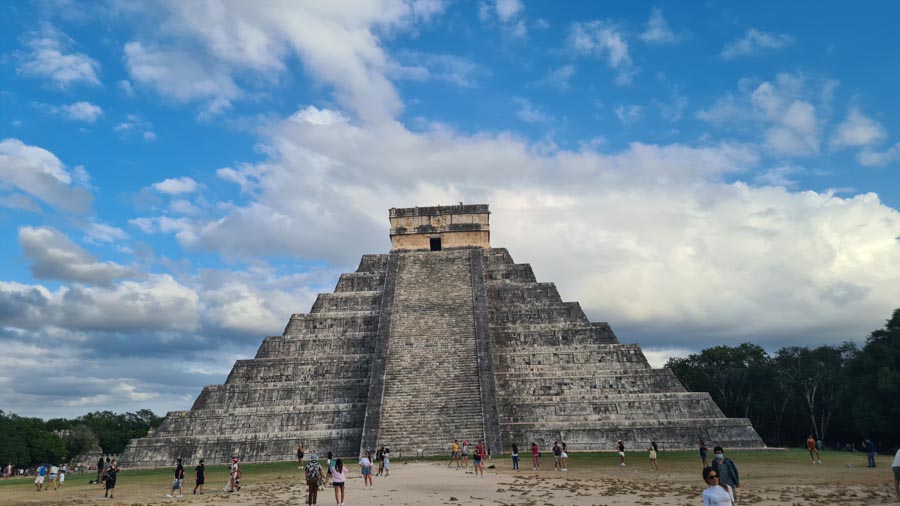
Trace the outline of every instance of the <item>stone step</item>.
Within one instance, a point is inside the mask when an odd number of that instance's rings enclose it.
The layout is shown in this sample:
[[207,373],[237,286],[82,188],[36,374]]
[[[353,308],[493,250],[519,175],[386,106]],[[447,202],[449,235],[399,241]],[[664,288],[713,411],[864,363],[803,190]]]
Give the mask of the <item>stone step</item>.
[[364,272],[345,273],[340,276],[335,289],[335,293],[350,292],[375,291],[380,293],[383,288],[385,272],[363,271]]
[[352,292],[324,293],[318,294],[317,298],[312,307],[309,313],[330,314],[352,312],[374,312],[380,310],[381,293],[374,291],[367,291],[365,292]]

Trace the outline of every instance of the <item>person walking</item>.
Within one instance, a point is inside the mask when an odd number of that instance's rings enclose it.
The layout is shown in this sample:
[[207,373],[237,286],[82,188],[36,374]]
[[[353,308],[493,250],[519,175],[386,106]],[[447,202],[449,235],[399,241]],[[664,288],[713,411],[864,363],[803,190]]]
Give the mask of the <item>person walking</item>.
[[359,464],[361,468],[361,472],[364,482],[364,489],[370,489],[374,490],[372,478],[372,470],[371,453],[368,451],[366,451],[363,457],[359,460]]
[[724,449],[720,446],[714,448],[714,457],[711,467],[717,473],[719,481],[727,485],[732,488],[732,496],[736,497],[736,489],[740,486],[738,470],[736,466],[732,460],[724,455]]
[[304,457],[304,449],[302,444],[301,443],[298,447],[296,454],[298,461],[298,469],[303,469],[304,465],[303,461]]
[[617,449],[620,460],[620,467],[625,467],[625,446],[622,440],[618,440],[617,443]]
[[531,451],[533,466],[533,470],[539,470],[539,463],[540,455],[539,448],[536,442],[533,442],[531,446]]
[[68,464],[64,464],[60,467],[59,474],[59,487],[62,488],[64,487],[65,478],[69,471]]
[[702,502],[703,506],[733,506],[735,501],[733,489],[726,484],[722,483],[716,471],[711,467],[705,467],[702,472],[702,475],[707,487],[702,493]]
[[184,470],[181,458],[177,458],[175,463],[177,463],[174,474],[174,480],[171,488],[171,492],[165,496],[170,498],[175,496],[176,489],[179,493],[178,497],[183,497],[183,492]]
[[876,445],[873,440],[869,438],[865,438],[864,443],[867,453],[867,467],[873,468],[876,467],[875,461],[875,457],[877,452]]
[[35,480],[34,482],[36,487],[36,491],[42,491],[44,488],[44,483],[47,472],[47,467],[42,463],[37,469],[35,473]]
[[516,444],[512,444],[511,450],[511,454],[513,466],[513,470],[519,471],[519,461],[518,448]]
[[658,471],[658,462],[657,464],[658,448],[657,443],[651,441],[651,445],[648,449],[650,464],[652,470]]
[[700,445],[699,447],[699,451],[702,463],[703,468],[709,467],[708,458],[707,460],[708,454],[708,449],[703,440],[699,440]]
[[242,471],[239,464],[239,460],[237,456],[233,456],[231,465],[230,474],[230,488],[227,490],[230,492],[236,492],[240,491],[241,486],[240,481],[242,477]]
[[204,459],[200,459],[197,466],[195,468],[195,487],[193,490],[193,494],[197,494],[199,488],[199,492],[202,496],[205,483],[205,468]]
[[345,484],[347,469],[344,465],[341,459],[336,459],[334,467],[332,471],[332,480],[337,506],[343,506],[345,495]]
[[484,479],[483,470],[483,464],[485,456],[483,442],[479,442],[476,446],[473,457],[475,476],[477,479],[479,476],[480,471],[480,477]]
[[813,465],[814,464],[821,464],[819,453],[817,448],[817,444],[812,434],[810,434],[806,441],[806,445]]
[[451,446],[451,458],[448,464],[448,468],[452,466],[453,462],[456,462],[458,470],[461,467],[459,459],[459,445],[458,440],[454,440]]
[[105,492],[105,497],[108,497],[109,499],[113,499],[117,480],[117,474],[120,470],[118,467],[116,460],[112,460],[109,467],[106,471]]
[[463,443],[461,453],[462,460],[464,469],[468,469],[469,444],[467,440],[464,440]]
[[311,452],[309,462],[305,468],[305,476],[308,489],[307,505],[317,505],[317,495],[319,488],[319,481],[322,473],[322,469],[318,462],[318,457],[315,452]]
[[568,470],[568,455],[567,446],[565,442],[561,442],[561,461],[562,471],[567,472]]
[[54,490],[57,490],[58,486],[59,466],[52,464],[49,471],[49,482],[47,485],[47,489],[51,484]]

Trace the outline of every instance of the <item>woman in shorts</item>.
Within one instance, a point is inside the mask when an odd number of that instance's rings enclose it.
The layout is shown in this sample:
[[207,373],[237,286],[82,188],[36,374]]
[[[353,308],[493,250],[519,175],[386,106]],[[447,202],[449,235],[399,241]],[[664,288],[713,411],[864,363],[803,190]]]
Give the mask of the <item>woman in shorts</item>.
[[473,460],[475,472],[475,477],[478,478],[479,476],[479,471],[481,474],[480,478],[484,478],[483,471],[484,448],[480,442],[476,447],[473,456]]
[[467,440],[464,440],[463,442],[461,454],[464,469],[468,469],[468,458],[469,452],[468,447],[469,445]]
[[334,489],[336,502],[339,506],[343,504],[345,495],[345,484],[347,469],[344,465],[341,459],[336,459],[332,472],[332,482]]
[[561,445],[561,471],[567,471],[568,458],[567,447],[566,443],[562,442]]
[[361,468],[362,476],[364,480],[364,489],[374,489],[372,478],[372,468],[371,455],[369,451],[366,451],[364,456],[359,460],[359,464]]

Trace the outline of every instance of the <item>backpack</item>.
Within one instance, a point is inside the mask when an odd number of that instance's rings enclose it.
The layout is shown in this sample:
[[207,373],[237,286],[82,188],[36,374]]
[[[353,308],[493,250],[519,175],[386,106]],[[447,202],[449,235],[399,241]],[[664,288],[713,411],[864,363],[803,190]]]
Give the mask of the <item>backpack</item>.
[[309,464],[306,469],[306,474],[307,478],[311,480],[314,479],[318,479],[320,475],[320,469],[321,469],[319,465]]

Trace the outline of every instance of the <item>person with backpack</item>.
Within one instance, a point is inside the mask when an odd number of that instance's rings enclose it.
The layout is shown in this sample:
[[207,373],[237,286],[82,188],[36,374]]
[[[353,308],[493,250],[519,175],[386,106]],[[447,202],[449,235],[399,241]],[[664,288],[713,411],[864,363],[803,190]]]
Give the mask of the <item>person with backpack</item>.
[[105,490],[105,496],[112,500],[114,497],[114,492],[116,485],[117,478],[117,474],[120,470],[117,465],[117,461],[113,459],[106,471]]
[[317,502],[317,495],[319,488],[319,483],[322,472],[322,468],[318,462],[318,457],[315,452],[311,452],[308,463],[305,468],[305,477],[308,488],[307,505],[315,505]]
[[42,463],[38,468],[35,473],[35,481],[36,491],[40,491],[42,490],[47,472],[47,467]]

